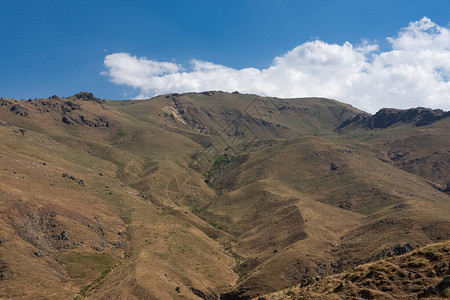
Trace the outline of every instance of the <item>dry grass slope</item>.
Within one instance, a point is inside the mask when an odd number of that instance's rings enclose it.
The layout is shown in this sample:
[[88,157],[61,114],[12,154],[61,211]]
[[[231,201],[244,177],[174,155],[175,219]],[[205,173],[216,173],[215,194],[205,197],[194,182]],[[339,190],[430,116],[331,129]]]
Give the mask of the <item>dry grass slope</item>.
[[361,265],[352,270],[321,279],[312,280],[279,292],[255,298],[260,300],[293,299],[408,299],[450,299],[450,242],[447,241],[426,246],[413,252],[403,255],[386,259],[373,263]]
[[[419,128],[409,123],[395,124],[387,128],[369,129],[354,125],[337,130],[343,122],[362,113],[353,107],[333,100],[317,98],[293,99],[264,98],[252,95],[207,92],[163,95],[148,100],[112,101],[98,99],[88,92],[66,98],[54,97],[24,101],[0,98],[0,297],[10,298],[89,299],[174,299],[251,298],[310,281],[316,277],[333,276],[358,265],[396,255],[400,249],[410,250],[450,238],[450,197],[445,191],[450,160],[448,117]],[[370,295],[390,293],[370,287]]]

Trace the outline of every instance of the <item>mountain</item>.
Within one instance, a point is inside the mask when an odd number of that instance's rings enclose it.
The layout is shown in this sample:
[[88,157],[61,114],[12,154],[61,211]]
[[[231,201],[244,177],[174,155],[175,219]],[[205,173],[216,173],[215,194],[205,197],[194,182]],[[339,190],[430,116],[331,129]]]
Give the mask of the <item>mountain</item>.
[[99,99],[86,91],[67,98],[57,97],[23,100],[0,98],[0,195],[0,297],[21,298],[163,299],[181,297],[192,299],[246,299],[282,290],[317,277],[333,276],[356,266],[401,254],[450,237],[450,200],[448,183],[450,179],[450,120],[448,113],[420,108],[404,111],[383,110],[372,116],[344,103],[321,98],[281,99],[244,94],[211,91],[200,93],[168,94],[145,100],[116,101]]

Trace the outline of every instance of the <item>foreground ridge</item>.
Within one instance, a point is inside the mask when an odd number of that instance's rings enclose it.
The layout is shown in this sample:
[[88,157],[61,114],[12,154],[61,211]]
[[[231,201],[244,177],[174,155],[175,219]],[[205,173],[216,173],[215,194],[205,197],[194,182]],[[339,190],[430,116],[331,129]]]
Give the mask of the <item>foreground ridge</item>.
[[347,299],[351,298],[376,299],[446,299],[450,298],[450,240],[426,246],[407,254],[359,266],[353,270],[327,277],[322,280],[311,280],[279,292],[255,298],[260,300],[293,299]]

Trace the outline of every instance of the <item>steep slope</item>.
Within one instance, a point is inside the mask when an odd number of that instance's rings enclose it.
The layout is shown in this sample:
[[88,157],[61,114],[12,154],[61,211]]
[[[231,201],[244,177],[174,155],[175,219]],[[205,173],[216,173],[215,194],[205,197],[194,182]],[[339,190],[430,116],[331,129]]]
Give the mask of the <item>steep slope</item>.
[[418,108],[406,110],[381,110],[373,116],[354,122],[358,117],[351,119],[339,126],[339,132],[353,137],[353,143],[371,147],[373,152],[378,154],[379,158],[409,172],[433,181],[440,190],[445,190],[450,180],[450,113],[437,110]]
[[314,298],[329,299],[340,299],[344,298],[367,299],[448,299],[450,295],[450,270],[449,266],[450,256],[450,241],[433,244],[408,254],[386,259],[375,263],[364,264],[352,270],[322,279],[312,279],[280,292],[263,296],[257,298],[266,300],[285,299],[310,299]]
[[204,208],[198,208],[199,215],[236,236],[230,246],[233,251],[240,255],[238,269],[241,279],[233,295],[251,295],[254,290],[274,290],[278,286],[289,286],[307,276],[324,275],[339,271],[349,265],[354,265],[384,257],[396,247],[409,243],[423,245],[430,242],[449,238],[448,196],[435,191],[427,181],[381,162],[376,158],[349,147],[338,146],[319,137],[307,137],[280,145],[273,144],[266,149],[252,152],[244,163],[236,167],[231,159],[229,169],[222,167],[218,179],[213,171],[211,182],[219,191],[219,197]]
[[[205,92],[165,95],[146,100],[114,101],[98,99],[88,92],[65,98],[55,97],[23,101],[2,98],[0,106],[1,162],[1,210],[0,236],[1,266],[0,295],[5,297],[92,298],[218,298],[248,298],[282,289],[317,276],[323,277],[356,265],[390,256],[406,244],[410,249],[450,237],[449,194],[437,189],[448,177],[445,170],[441,179],[400,166],[389,158],[388,151],[405,139],[408,146],[414,141],[420,151],[428,151],[425,145],[436,145],[445,160],[447,117],[420,128],[408,123],[381,129],[367,129],[355,124],[336,129],[362,112],[348,105],[322,98],[280,99],[235,93]],[[35,265],[41,281],[39,289],[29,279],[37,274],[26,271],[26,265]],[[428,162],[419,170],[427,170]],[[55,289],[66,292],[57,295]]]
[[[162,205],[158,201],[127,184],[131,182],[140,185],[136,180],[144,171],[161,181],[165,186],[159,190],[166,194],[166,177],[172,174],[171,167],[161,172],[157,162],[117,148],[123,141],[122,126],[129,126],[128,117],[98,101],[86,102],[82,99],[60,98],[56,99],[39,99],[35,102],[49,102],[49,106],[60,106],[71,100],[79,105],[81,113],[95,120],[106,115],[113,121],[110,126],[91,126],[82,122],[65,123],[58,109],[40,112],[34,102],[16,102],[28,110],[28,115],[15,115],[8,106],[3,112],[5,126],[1,126],[2,200],[2,220],[1,231],[2,271],[0,293],[2,297],[71,299],[75,296],[88,296],[87,291],[91,289],[94,298],[102,296],[108,298],[117,291],[125,297],[147,297],[170,298],[183,293],[187,298],[198,298],[196,292],[215,293],[224,290],[238,278],[231,269],[234,263],[233,259],[222,253],[223,249],[219,243],[207,237],[198,227],[215,231],[213,227],[196,218],[184,217],[184,213]],[[148,131],[147,125],[144,130],[155,149],[148,149],[149,154],[162,152],[160,147],[179,149],[183,147],[177,142],[166,143],[164,130],[158,128]],[[115,287],[99,290],[95,288],[98,283],[108,287],[109,281],[114,282]],[[161,142],[159,146],[154,143],[154,138]],[[113,280],[117,275],[119,284]],[[30,273],[29,266],[35,266]]]

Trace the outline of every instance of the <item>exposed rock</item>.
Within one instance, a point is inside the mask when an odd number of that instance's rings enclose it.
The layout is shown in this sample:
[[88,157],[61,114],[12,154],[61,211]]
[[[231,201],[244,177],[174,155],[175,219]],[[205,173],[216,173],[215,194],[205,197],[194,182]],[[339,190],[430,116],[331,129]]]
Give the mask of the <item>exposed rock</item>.
[[26,135],[26,132],[28,132],[24,129],[17,129],[19,130],[14,129],[13,131],[14,133],[24,135],[22,136]]
[[64,178],[67,178],[72,180],[76,182],[81,186],[85,187],[86,185],[85,181],[83,180],[85,179],[78,179],[75,177],[66,173],[62,174],[63,179]]
[[77,181],[77,180],[74,176],[67,174],[62,174],[63,179],[64,178],[67,178],[72,180]]
[[361,298],[366,299],[372,299],[373,297],[373,295],[371,291],[367,289],[362,289],[364,290],[361,290],[360,294]]
[[6,265],[3,261],[0,261],[0,281],[8,280],[11,279],[12,275],[11,271],[9,271]]
[[66,124],[73,124],[73,123],[70,119],[65,116],[64,116],[61,121]]
[[66,102],[65,102],[63,106],[63,111],[64,109],[67,110],[81,110],[81,106],[72,101],[68,101]]
[[435,184],[433,184],[433,187],[438,190],[445,193],[450,193],[450,180],[448,183],[447,181],[446,187],[443,187],[439,185]]
[[20,105],[16,104],[10,108],[10,111],[14,113],[15,115],[24,116],[28,116],[28,109],[23,107]]
[[0,106],[8,106],[13,104],[14,103],[3,98],[0,98]]
[[415,248],[409,243],[406,244],[402,246],[396,246],[393,250],[394,254],[397,255],[402,255],[412,251]]
[[95,101],[98,99],[94,97],[92,93],[86,92],[80,92],[71,97],[73,97],[80,100],[89,101]]
[[116,146],[126,143],[126,140],[125,139],[121,139],[116,141],[115,141],[112,143],[111,144],[112,146]]
[[67,232],[68,231],[63,230],[60,235],[58,239],[63,240],[69,240],[69,238]]
[[412,123],[416,126],[423,126],[431,124],[442,119],[450,116],[450,112],[444,112],[443,110],[437,109],[433,110],[428,108],[419,107],[405,110],[386,108],[381,109],[374,115],[367,114],[365,113],[356,115],[354,118],[344,121],[337,129],[341,129],[350,125],[360,126],[369,129],[382,128],[386,128],[400,122],[405,123]]
[[340,164],[336,163],[337,162],[332,162],[330,165],[330,169],[334,171],[339,169],[341,168]]

